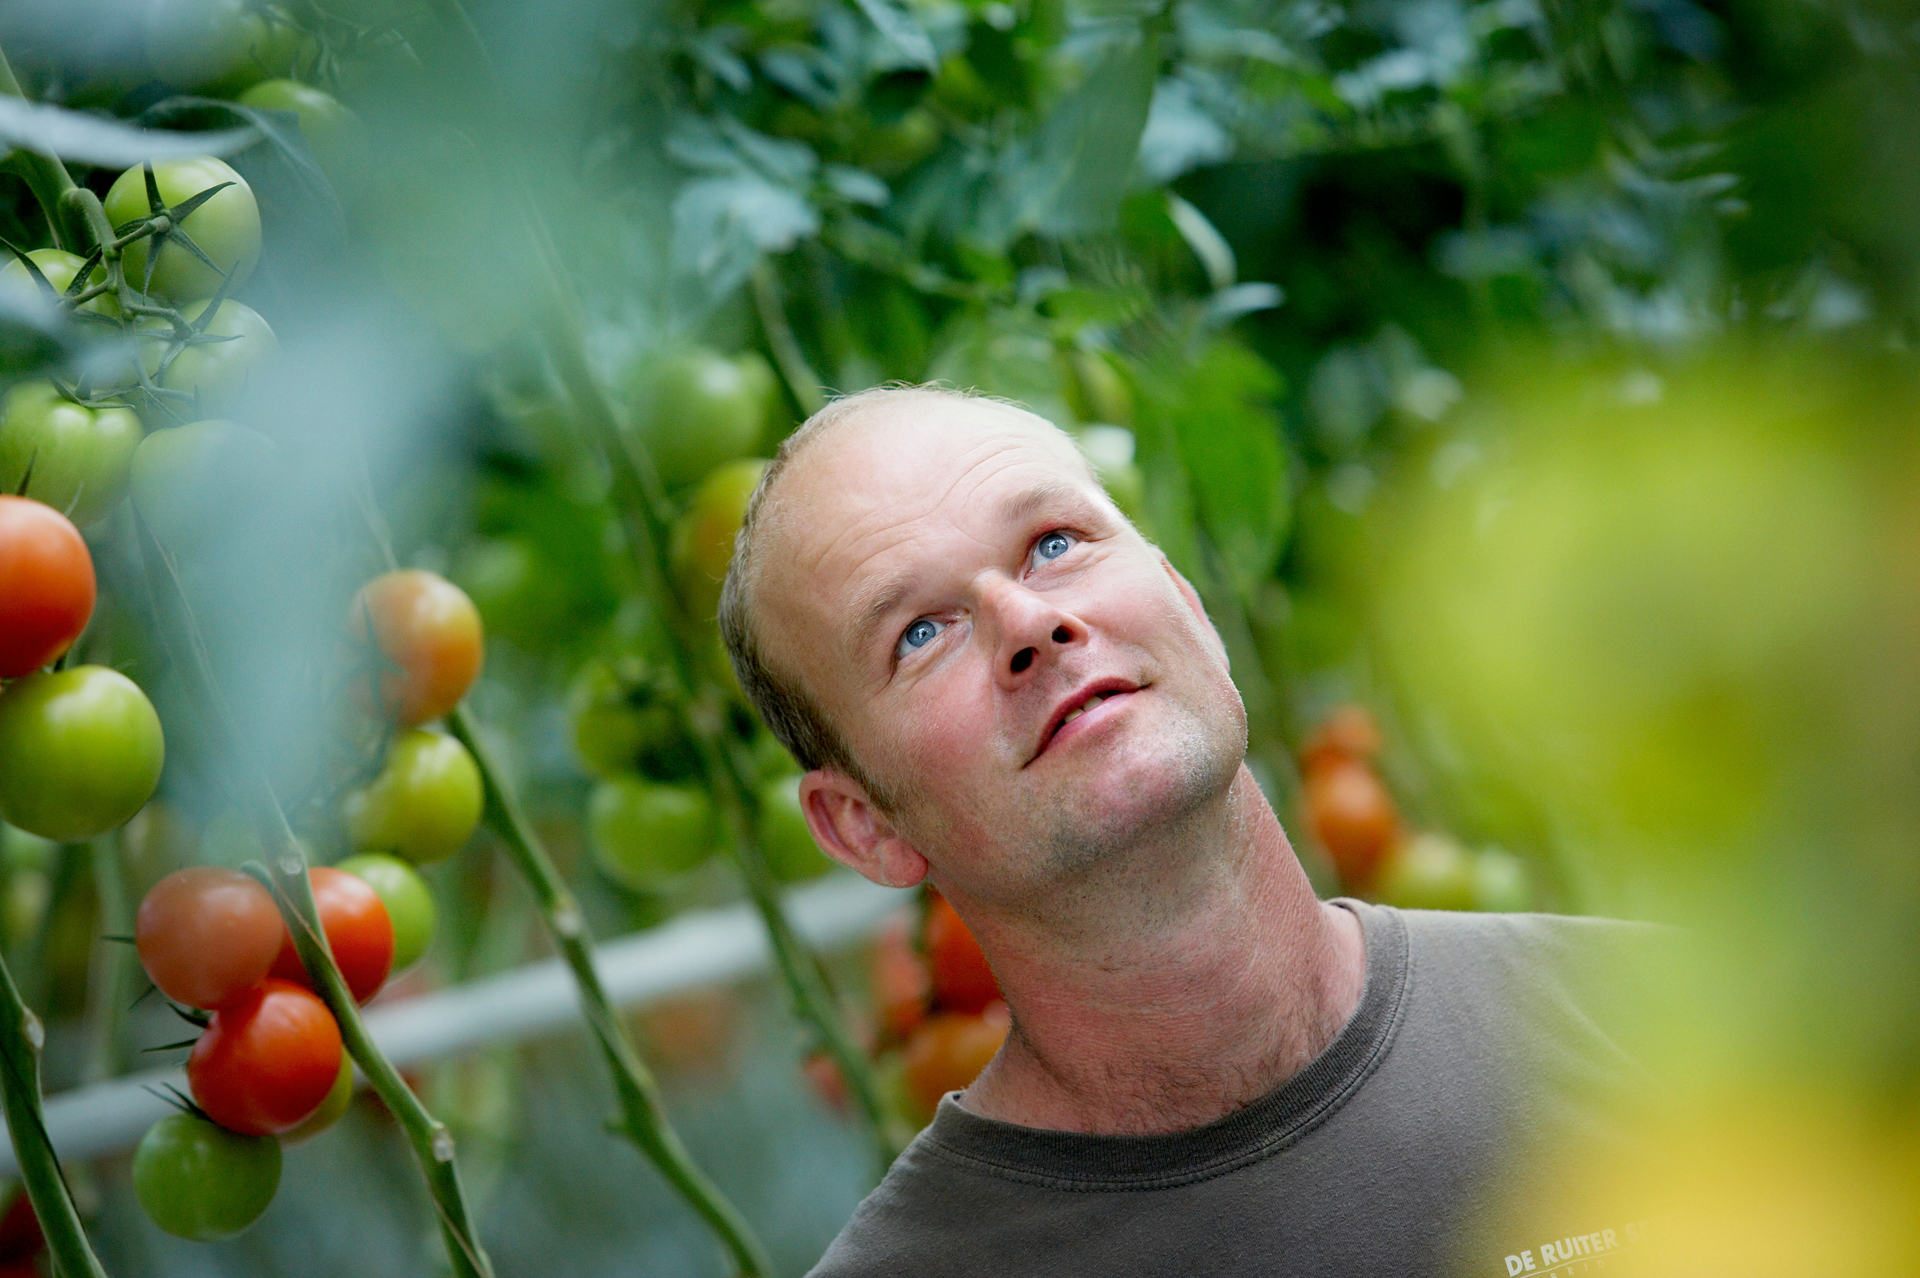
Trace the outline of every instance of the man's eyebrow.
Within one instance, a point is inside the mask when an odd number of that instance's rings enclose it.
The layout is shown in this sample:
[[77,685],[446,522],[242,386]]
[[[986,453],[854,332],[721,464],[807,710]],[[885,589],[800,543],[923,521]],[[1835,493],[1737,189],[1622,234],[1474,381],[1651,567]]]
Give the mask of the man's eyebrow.
[[855,653],[864,655],[873,643],[877,629],[898,609],[913,586],[910,580],[898,574],[891,574],[862,595],[865,601],[856,604],[859,617],[853,636]]
[[1044,509],[1066,505],[1081,509],[1088,505],[1084,492],[1075,485],[1054,481],[1035,485],[1005,499],[998,509],[998,516],[1004,523],[1015,524],[1024,522]]

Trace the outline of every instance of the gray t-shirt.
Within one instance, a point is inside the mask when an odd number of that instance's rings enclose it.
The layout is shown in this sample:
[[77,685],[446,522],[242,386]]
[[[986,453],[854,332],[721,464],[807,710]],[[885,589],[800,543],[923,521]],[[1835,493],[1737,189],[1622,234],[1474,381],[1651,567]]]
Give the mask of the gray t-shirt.
[[1584,1158],[1625,1139],[1617,1107],[1647,1082],[1613,1032],[1620,977],[1649,939],[1644,926],[1586,918],[1407,911],[1342,900],[1362,921],[1368,968],[1360,1005],[1333,1045],[1276,1091],[1205,1127],[1163,1136],[1105,1136],[1027,1128],[974,1115],[949,1096],[811,1272],[815,1278],[1066,1275],[1470,1275],[1563,1278],[1630,1259],[1645,1223],[1583,1211],[1538,1218],[1550,1183]]

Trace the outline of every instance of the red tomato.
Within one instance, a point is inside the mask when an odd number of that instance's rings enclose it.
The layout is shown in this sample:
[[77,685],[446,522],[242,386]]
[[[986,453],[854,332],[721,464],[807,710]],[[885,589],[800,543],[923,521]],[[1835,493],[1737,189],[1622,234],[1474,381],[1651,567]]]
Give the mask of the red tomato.
[[335,1086],[341,1066],[342,1038],[331,1013],[314,993],[289,982],[270,977],[213,1014],[210,1025],[191,1052],[186,1071],[194,1100],[217,1124],[244,1135],[276,1135],[297,1127],[318,1108]]
[[1000,987],[980,947],[965,923],[943,896],[931,893],[925,926],[925,950],[931,973],[934,1002],[942,1010],[974,1014],[1003,997]]
[[0,1221],[0,1278],[17,1265],[27,1274],[35,1274],[32,1259],[46,1248],[41,1228],[24,1186],[16,1183],[12,1196]]
[[1339,760],[1314,768],[1305,778],[1306,811],[1313,832],[1330,855],[1345,885],[1356,890],[1368,884],[1398,836],[1399,823],[1394,804],[1383,783],[1366,764],[1353,760]]
[[479,673],[483,660],[483,636],[480,615],[466,594],[446,579],[424,570],[399,570],[376,577],[355,596],[348,614],[349,637],[357,645],[375,642],[381,655],[398,670],[381,671],[378,701],[382,710],[394,714],[404,728],[444,715],[457,705]]
[[[317,867],[308,872],[323,929],[337,966],[356,1002],[364,1003],[379,991],[391,969],[394,950],[394,930],[383,902],[370,884],[352,873],[329,867]],[[281,941],[270,975],[303,986],[311,986],[290,932],[283,924],[280,930]]]
[[884,1034],[896,1039],[904,1039],[927,1015],[931,992],[931,977],[926,962],[912,948],[909,925],[904,918],[889,923],[876,937],[872,955],[871,977],[873,1002]]
[[1303,772],[1311,772],[1320,767],[1347,760],[1367,760],[1379,751],[1381,744],[1379,731],[1370,713],[1359,705],[1348,703],[1336,707],[1316,729],[1299,752]]
[[1005,1003],[996,1003],[980,1016],[941,1012],[930,1016],[910,1037],[903,1054],[903,1075],[908,1091],[926,1114],[931,1116],[943,1094],[968,1087],[1002,1046],[1011,1025]]
[[168,998],[191,1007],[218,1009],[244,993],[267,976],[285,928],[268,890],[241,871],[198,865],[169,874],[149,891],[136,912],[135,947],[151,980]]
[[96,595],[95,574],[88,549],[75,526],[60,512],[29,498],[0,494],[0,678],[19,677],[45,666],[65,651],[79,635],[90,618]]

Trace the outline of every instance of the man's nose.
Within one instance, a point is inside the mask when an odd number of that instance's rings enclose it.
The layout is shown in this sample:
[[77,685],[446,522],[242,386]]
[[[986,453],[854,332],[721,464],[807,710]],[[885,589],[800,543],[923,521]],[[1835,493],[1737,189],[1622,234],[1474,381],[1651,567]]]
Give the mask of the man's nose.
[[998,673],[1002,679],[1022,683],[1037,667],[1044,666],[1059,650],[1086,641],[1087,631],[1079,620],[1017,582],[1005,582],[989,592],[988,602],[999,629]]

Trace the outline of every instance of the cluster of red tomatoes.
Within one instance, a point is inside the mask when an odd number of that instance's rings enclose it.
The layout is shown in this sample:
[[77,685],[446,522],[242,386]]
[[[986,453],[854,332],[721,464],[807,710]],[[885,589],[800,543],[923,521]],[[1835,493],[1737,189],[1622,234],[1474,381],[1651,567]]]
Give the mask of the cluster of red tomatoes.
[[[968,1087],[1005,1041],[1012,1021],[999,984],[974,936],[949,902],[929,885],[924,890],[915,917],[893,919],[876,937],[871,956],[870,988],[872,1004],[871,1048],[886,1097],[897,1118],[912,1129],[926,1125],[944,1094]],[[844,1082],[829,1056],[818,1052],[807,1060],[805,1070],[817,1089],[836,1109],[846,1107]]]
[[[271,1201],[278,1181],[281,1145],[303,1141],[336,1122],[351,1101],[353,1072],[335,1016],[315,991],[274,897],[262,883],[236,870],[197,865],[170,874],[151,889],[137,911],[135,945],[154,986],[203,1029],[186,1064],[193,1109],[163,1119],[148,1132],[134,1158],[135,1189],[150,1218],[167,1231],[200,1241],[229,1237],[250,1225]],[[356,854],[336,866],[311,869],[309,878],[326,944],[353,1000],[365,1003],[398,971],[420,959],[430,943],[434,921],[433,896],[412,865],[449,856],[472,835],[484,793],[477,765],[459,741],[420,726],[457,706],[480,669],[482,637],[477,613],[461,591],[435,574],[402,569],[376,578],[361,590],[350,607],[346,659],[365,666],[360,692],[382,719],[398,728],[375,780],[347,796],[341,816]]]
[[1337,707],[1313,732],[1299,754],[1307,819],[1312,834],[1331,859],[1345,890],[1402,907],[1459,910],[1516,911],[1531,908],[1532,892],[1524,862],[1497,847],[1472,851],[1445,833],[1409,831],[1373,762],[1383,743],[1374,719],[1359,705]]

